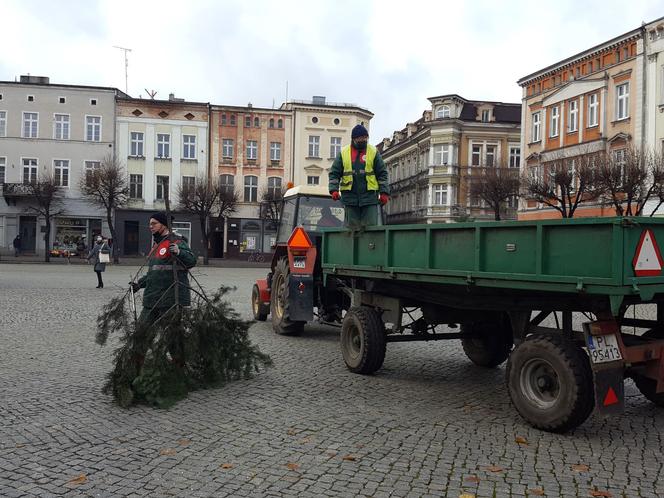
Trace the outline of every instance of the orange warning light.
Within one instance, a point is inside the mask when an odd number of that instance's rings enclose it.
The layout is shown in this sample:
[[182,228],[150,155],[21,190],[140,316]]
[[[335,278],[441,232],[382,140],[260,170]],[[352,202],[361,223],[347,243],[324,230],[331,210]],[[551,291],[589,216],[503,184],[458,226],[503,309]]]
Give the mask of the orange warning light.
[[607,406],[615,404],[619,402],[618,398],[615,392],[612,387],[608,387],[607,393],[604,399],[603,404],[605,406]]
[[293,188],[294,187],[294,183],[291,181],[290,180],[287,184],[286,188],[289,189]]
[[289,248],[307,249],[312,247],[312,244],[305,230],[300,226],[295,228],[289,239],[287,244]]

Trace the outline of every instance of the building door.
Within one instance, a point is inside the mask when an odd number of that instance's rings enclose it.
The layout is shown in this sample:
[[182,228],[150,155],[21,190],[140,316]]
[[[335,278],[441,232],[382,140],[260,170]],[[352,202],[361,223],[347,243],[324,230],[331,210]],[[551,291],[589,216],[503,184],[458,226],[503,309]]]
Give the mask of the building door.
[[139,221],[124,221],[124,256],[133,255],[139,255]]
[[37,221],[35,216],[21,216],[19,222],[19,232],[21,236],[21,253],[36,253],[36,233]]

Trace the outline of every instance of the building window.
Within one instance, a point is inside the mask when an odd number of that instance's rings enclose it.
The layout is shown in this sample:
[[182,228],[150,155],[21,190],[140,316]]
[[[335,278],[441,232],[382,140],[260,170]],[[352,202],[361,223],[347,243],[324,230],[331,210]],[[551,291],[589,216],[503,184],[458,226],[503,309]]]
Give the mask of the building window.
[[450,152],[451,146],[446,144],[444,145],[435,145],[433,148],[433,155],[434,165],[446,165],[450,163]]
[[267,192],[270,199],[276,199],[281,198],[282,183],[282,179],[279,177],[268,177],[268,183]]
[[222,157],[225,158],[232,158],[234,154],[234,141],[231,139],[223,139],[222,142]]
[[591,94],[588,98],[588,127],[598,126],[598,94]]
[[270,145],[270,160],[273,161],[280,161],[281,159],[281,143],[279,142],[271,142]]
[[221,125],[226,125],[227,123],[227,119],[226,114],[221,113]]
[[62,187],[69,187],[69,160],[53,160],[54,174],[54,181],[55,185]]
[[269,121],[269,128],[274,128],[274,124],[275,124],[274,118],[270,118]]
[[436,117],[437,119],[444,118],[449,118],[450,116],[450,107],[447,105],[443,105],[438,108],[436,112]]
[[34,96],[32,95],[28,95],[27,97],[27,101],[30,102],[34,102]]
[[520,166],[520,147],[518,146],[510,146],[509,151],[509,168],[519,168]]
[[320,136],[309,136],[308,149],[308,157],[313,157],[317,158],[320,157]]
[[310,175],[308,176],[307,177],[307,185],[319,185],[319,176]]
[[620,170],[620,175],[621,179],[624,179],[625,166],[626,158],[626,149],[619,149],[613,151],[613,155],[614,163]]
[[578,101],[574,100],[569,102],[568,125],[567,132],[574,132],[578,130]]
[[101,165],[100,161],[85,161],[85,171],[86,185],[91,187],[94,173],[100,169]]
[[181,237],[187,241],[191,241],[191,222],[173,221],[172,224],[173,233]]
[[86,116],[86,141],[90,141],[99,142],[101,137],[101,116]]
[[342,146],[341,141],[341,137],[331,137],[330,142],[330,158],[335,158],[340,154]]
[[170,134],[157,134],[157,157],[162,158],[170,158]]
[[221,193],[225,195],[232,195],[234,191],[234,175],[221,175],[219,178],[219,185]]
[[481,119],[482,122],[489,122],[490,120],[490,110],[482,110]]
[[143,174],[129,174],[129,197],[133,199],[143,199]]
[[255,117],[254,120],[254,127],[260,127],[260,121],[258,117]]
[[249,160],[256,160],[257,158],[257,141],[253,140],[248,140],[246,143],[246,158]]
[[551,114],[550,133],[550,137],[557,137],[559,134],[560,115],[559,114],[560,110],[559,106],[551,107]]
[[496,147],[497,146],[491,145],[487,145],[486,147],[485,164],[487,167],[492,167],[495,165]]
[[278,128],[280,129],[283,128],[283,121],[282,119],[278,119],[277,129]]
[[244,181],[244,202],[257,202],[258,184],[258,177],[251,175],[249,176],[245,176]]
[[195,189],[195,182],[196,178],[193,176],[182,176],[182,182],[181,186],[183,191],[186,192],[188,191],[191,192]]
[[447,184],[437,184],[433,186],[433,204],[438,206],[442,206],[447,205],[448,201],[448,188]]
[[70,136],[70,116],[67,114],[55,114],[54,119],[54,139],[59,140],[69,140]]
[[251,125],[251,117],[249,116],[245,116],[245,127],[250,127]]
[[0,184],[4,184],[5,183],[6,165],[6,157],[0,157]]
[[169,189],[169,176],[164,176],[158,175],[156,178],[156,200],[164,200],[166,194]]
[[192,159],[190,160],[196,159],[196,135],[183,135],[183,159]]
[[23,138],[37,138],[38,134],[38,113],[24,112],[23,115]]
[[616,86],[616,120],[625,119],[629,117],[629,83],[627,82]]
[[478,145],[472,145],[471,158],[471,165],[474,166],[480,166],[481,162],[482,148],[482,146]]
[[231,126],[235,126],[236,124],[236,116],[233,114],[231,114],[230,117],[230,124]]
[[90,99],[90,105],[96,106],[97,104],[97,99]]
[[142,132],[130,132],[130,157],[143,157],[144,135]]
[[316,116],[312,117],[312,122],[313,124],[317,124],[319,120],[318,117],[314,117]]
[[6,111],[0,111],[0,137],[5,137],[6,135],[6,118],[7,114]]
[[536,112],[532,114],[532,125],[531,138],[531,142],[537,142],[541,140],[540,132],[541,130],[540,116],[540,112]]
[[29,158],[25,158],[22,160],[23,168],[23,183],[26,184],[33,183],[37,181],[38,166],[37,165],[37,159]]

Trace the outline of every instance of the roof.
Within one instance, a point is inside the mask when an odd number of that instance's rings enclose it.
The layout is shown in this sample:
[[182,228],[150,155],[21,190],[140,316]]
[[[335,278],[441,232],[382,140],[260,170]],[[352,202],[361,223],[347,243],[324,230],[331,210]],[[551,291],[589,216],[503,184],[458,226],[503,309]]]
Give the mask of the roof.
[[208,103],[201,102],[197,102],[181,100],[159,99],[154,99],[134,98],[127,96],[125,97],[117,97],[119,102],[135,103],[139,104],[162,105],[187,105],[208,106]]
[[94,90],[111,91],[122,97],[131,98],[131,97],[120,90],[114,87],[93,86],[87,85],[64,84],[54,83],[41,83],[29,82],[7,81],[0,81],[0,85],[32,86],[47,87],[68,88],[77,89]]
[[298,185],[287,190],[283,197],[285,198],[295,196],[299,194],[304,195],[322,196],[329,197],[329,193],[326,187],[318,185]]

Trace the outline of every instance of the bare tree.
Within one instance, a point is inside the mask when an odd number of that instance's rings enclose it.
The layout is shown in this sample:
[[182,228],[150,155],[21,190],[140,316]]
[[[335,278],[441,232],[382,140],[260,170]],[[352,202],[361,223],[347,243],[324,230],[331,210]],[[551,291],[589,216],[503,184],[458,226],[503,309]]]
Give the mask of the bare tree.
[[129,195],[129,187],[126,175],[120,163],[112,154],[108,154],[101,162],[99,169],[87,172],[79,181],[79,189],[89,204],[105,209],[108,226],[114,243],[112,247],[113,260],[117,264],[119,260],[117,238],[113,217],[116,209],[120,208],[127,202]]
[[653,151],[641,149],[631,146],[625,149],[604,155],[604,159],[597,170],[598,181],[603,192],[604,202],[613,206],[618,216],[641,216],[648,200],[655,199],[659,201],[651,216],[664,201],[664,167],[661,156]]
[[27,211],[34,213],[39,216],[43,216],[45,220],[45,232],[44,236],[45,246],[45,262],[50,262],[50,246],[51,224],[53,218],[64,214],[65,210],[61,205],[63,196],[62,187],[58,185],[51,173],[42,173],[38,179],[27,184],[26,188],[28,192],[36,201],[36,206],[28,206]]
[[598,199],[602,192],[598,185],[596,172],[598,159],[597,154],[589,153],[583,153],[573,157],[565,157],[561,154],[554,156],[552,160],[543,163],[535,167],[531,167],[522,177],[521,183],[523,196],[547,205],[559,211],[562,218],[572,218],[581,203]]
[[[497,222],[501,219],[501,209],[509,198],[515,196],[519,196],[520,181],[517,169],[502,168],[498,166],[482,168],[477,178],[474,177],[469,184],[469,193],[471,197],[481,199],[490,206],[494,213],[494,217]],[[474,172],[478,168],[473,168]]]
[[283,206],[283,196],[286,190],[287,189],[281,188],[279,189],[266,189],[261,192],[260,199],[261,218],[276,226],[278,224],[281,217],[281,213]]
[[209,264],[209,242],[211,231],[209,220],[219,205],[220,197],[220,188],[218,183],[210,180],[205,176],[200,176],[195,179],[195,184],[192,186],[180,184],[177,191],[179,199],[179,209],[196,216],[199,220],[203,241],[204,249],[203,256],[205,265]]

